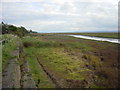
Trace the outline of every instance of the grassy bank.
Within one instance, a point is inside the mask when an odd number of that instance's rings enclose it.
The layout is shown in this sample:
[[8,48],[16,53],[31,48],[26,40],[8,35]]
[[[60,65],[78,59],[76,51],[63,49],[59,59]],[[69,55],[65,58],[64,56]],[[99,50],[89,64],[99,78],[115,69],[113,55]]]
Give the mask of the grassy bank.
[[[66,36],[52,35],[47,34],[45,35],[35,35],[31,37],[27,37],[23,39],[23,43],[29,64],[31,69],[31,72],[37,84],[40,79],[40,83],[37,85],[40,87],[54,87],[54,86],[50,79],[45,73],[40,66],[39,62],[40,62],[48,74],[52,79],[53,77],[59,86],[64,87],[74,88],[75,87],[94,87],[98,88],[103,87],[115,87],[117,82],[116,83],[117,71],[115,71],[115,67],[111,66],[117,64],[117,44],[108,43],[104,42],[100,42],[88,40],[80,39],[75,38]],[[111,71],[115,73],[111,74]],[[109,54],[111,55],[109,58]]]
[[10,59],[11,60],[13,58],[14,58],[12,54],[15,49],[16,49],[16,45],[17,37],[13,35],[9,35],[7,34],[2,36],[2,40],[4,40],[2,44],[2,65],[3,69],[2,67],[3,70],[8,63]]

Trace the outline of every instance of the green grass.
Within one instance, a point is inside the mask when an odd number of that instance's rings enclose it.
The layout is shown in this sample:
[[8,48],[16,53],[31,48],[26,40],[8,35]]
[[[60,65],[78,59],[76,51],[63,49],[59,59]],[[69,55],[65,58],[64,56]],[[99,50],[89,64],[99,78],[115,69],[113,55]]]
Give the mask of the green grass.
[[[75,56],[71,56],[66,52],[67,53],[63,52],[67,49],[71,50],[73,53],[77,53],[73,51],[75,51],[75,48],[77,52],[77,49],[84,49],[91,50],[92,48],[87,46],[87,45],[79,43],[75,42],[77,43],[68,42],[70,43],[66,42],[62,43],[54,41],[47,41],[39,40],[39,41],[34,38],[24,38],[23,42],[24,46],[27,46],[25,50],[27,50],[28,53],[25,54],[28,55],[28,58],[30,61],[29,61],[31,69],[34,72],[31,72],[35,74],[33,76],[37,82],[38,77],[39,78],[40,78],[39,76],[41,72],[40,72],[39,68],[41,67],[37,67],[37,62],[35,61],[35,57],[33,60],[34,55],[38,55],[37,56],[41,61],[41,62],[45,64],[45,65],[49,71],[53,71],[50,73],[52,73],[59,78],[63,78],[64,80],[69,79],[75,80],[79,80],[81,81],[86,79],[87,77],[88,76],[84,73],[88,73],[92,71],[86,68],[85,70],[84,65],[85,64],[84,61],[83,62],[81,58]],[[32,55],[32,57],[30,56],[29,55]]]
[[[81,82],[83,81],[87,81],[88,82],[88,86],[86,85],[85,87],[89,87],[89,86],[97,88],[101,88],[102,87],[102,83],[101,85],[97,85],[93,82],[91,80],[93,77],[88,75],[94,74],[93,73],[98,71],[104,67],[103,63],[101,60],[101,56],[99,56],[100,53],[109,49],[110,50],[112,50],[116,48],[117,44],[114,44],[105,42],[101,42],[89,40],[80,39],[68,36],[62,36],[62,37],[58,35],[37,35],[37,37],[33,36],[34,37],[25,37],[23,40],[23,45],[25,46],[25,50],[27,50],[27,52],[26,54],[30,61],[31,70],[33,70],[35,80],[37,81],[39,77],[39,76],[43,71],[37,69],[41,69],[41,68],[37,66],[36,57],[40,60],[47,70],[55,77],[60,79],[59,82],[63,83],[60,81],[61,79],[65,81],[67,80],[71,80],[73,81],[77,80]],[[48,80],[49,79],[42,77],[43,76],[45,75],[42,75],[40,76],[43,81],[43,85],[41,86],[47,86],[44,84],[44,80]],[[96,54],[96,56],[94,52],[98,52]],[[101,78],[95,78],[98,80]],[[98,76],[96,75],[93,76],[96,77]],[[105,78],[106,82],[108,81]],[[81,84],[80,82],[79,84]]]
[[12,55],[12,54],[15,49],[16,49],[16,45],[17,37],[15,37],[11,35],[3,35],[3,39],[2,37],[3,41],[5,39],[7,39],[8,43],[7,41],[2,47],[2,65],[3,69],[2,67],[3,70],[8,63],[10,59],[11,61],[11,59],[15,57]]
[[26,49],[25,50],[25,54],[26,52],[28,62],[30,66],[31,72],[30,72],[32,75],[36,83],[38,83],[38,80],[40,80],[40,82],[38,86],[40,88],[54,88],[54,85],[50,82],[45,74],[42,70],[38,62],[32,52],[36,49],[34,48],[28,48]]
[[[42,49],[37,49],[38,51],[36,52],[38,56],[39,55],[41,59],[42,57],[42,62],[44,62],[46,66],[47,67],[59,76],[61,77],[62,75],[62,78],[67,79],[69,78],[70,80],[70,78],[76,80],[76,79],[79,80],[77,79],[81,80],[81,77],[83,77],[82,80],[84,77],[85,76],[78,77],[82,74],[79,74],[76,69],[81,67],[81,71],[82,69],[83,71],[82,67],[83,68],[82,66],[85,64],[77,58],[76,58],[73,56],[68,56],[67,53],[62,52],[64,51],[64,48],[40,48]],[[71,72],[74,73],[75,74],[71,74]],[[70,69],[71,71],[70,73],[69,71]],[[73,60],[71,59],[74,58]],[[84,70],[85,72],[85,69]]]

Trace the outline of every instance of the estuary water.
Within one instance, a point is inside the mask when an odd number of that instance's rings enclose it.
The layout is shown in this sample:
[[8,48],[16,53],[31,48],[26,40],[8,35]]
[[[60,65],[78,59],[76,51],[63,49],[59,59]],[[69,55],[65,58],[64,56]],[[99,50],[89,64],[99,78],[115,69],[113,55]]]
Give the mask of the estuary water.
[[115,43],[119,43],[120,45],[120,43],[119,39],[108,38],[96,37],[90,36],[78,35],[68,35],[71,36],[78,38],[81,38],[94,40],[101,41],[105,41]]

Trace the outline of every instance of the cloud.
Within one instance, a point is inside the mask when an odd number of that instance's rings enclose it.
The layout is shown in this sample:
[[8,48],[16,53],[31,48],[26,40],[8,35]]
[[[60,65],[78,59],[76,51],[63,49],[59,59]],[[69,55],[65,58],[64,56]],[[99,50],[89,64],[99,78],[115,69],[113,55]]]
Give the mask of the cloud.
[[73,32],[77,30],[79,31],[100,30],[117,30],[117,23],[118,19],[117,17],[118,9],[117,4],[118,0],[94,0],[68,0],[28,0],[30,1],[26,0],[3,0],[2,3],[2,11],[3,21],[20,26],[22,25],[29,29],[32,29],[36,31],[43,32],[64,32],[73,31]]
[[[106,3],[110,2],[108,3],[114,3],[120,1],[118,0],[68,0],[70,1],[66,0],[50,0],[50,2],[62,3],[67,2],[108,2]],[[46,0],[23,0],[25,1],[21,0],[1,0],[4,2],[41,2],[46,1],[44,2],[49,2],[49,0],[44,1]]]

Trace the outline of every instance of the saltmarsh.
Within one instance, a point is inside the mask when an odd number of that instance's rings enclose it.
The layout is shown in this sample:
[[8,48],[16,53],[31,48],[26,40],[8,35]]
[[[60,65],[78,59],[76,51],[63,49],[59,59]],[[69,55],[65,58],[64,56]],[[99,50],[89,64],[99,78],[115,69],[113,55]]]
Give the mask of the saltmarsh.
[[[30,67],[30,73],[33,77],[38,88],[52,88],[56,87],[69,88],[74,88],[78,87],[79,88],[83,88],[88,87],[86,88],[91,88],[96,87],[94,88],[109,87],[117,87],[118,81],[117,83],[118,73],[118,66],[117,68],[118,62],[118,44],[109,43],[107,42],[97,41],[82,39],[60,34],[32,34],[29,36],[23,37],[21,41],[19,39],[20,44],[21,42],[22,41],[24,48],[23,53],[24,51],[25,55],[24,59],[27,59]],[[17,48],[16,44],[18,40],[16,36],[12,35],[3,35],[3,38],[0,38],[0,40],[4,40],[3,45],[1,45],[0,50],[1,48],[3,52],[0,53],[1,54],[3,55],[2,62],[3,66],[3,70],[5,67],[11,59],[16,57],[13,57],[12,52]]]
[[[94,85],[93,82],[89,82],[92,80],[90,80],[91,76],[88,74],[92,74],[93,72],[94,71],[89,68],[86,68],[86,65],[95,65],[95,64],[99,66],[99,63],[100,61],[98,57],[93,55],[88,54],[86,57],[88,57],[89,61],[87,61],[82,57],[84,56],[83,52],[88,51],[88,52],[94,50],[93,48],[88,45],[84,43],[76,42],[62,42],[57,40],[57,41],[53,39],[54,40],[44,40],[43,38],[37,37],[25,37],[23,40],[23,44],[25,48],[25,50],[29,64],[31,69],[31,73],[34,78],[37,84],[38,80],[39,80],[42,82],[37,86],[42,87],[53,87],[53,86],[49,80],[48,77],[43,74],[44,73],[38,63],[37,59],[46,67],[48,71],[50,71],[52,75],[53,75],[57,78],[61,79],[65,81],[68,80],[68,81],[71,80],[75,81],[77,80],[82,82],[83,81],[88,81],[86,82],[90,84],[89,85]],[[88,87],[88,85],[87,85],[84,87]],[[62,37],[61,41],[63,39]]]

